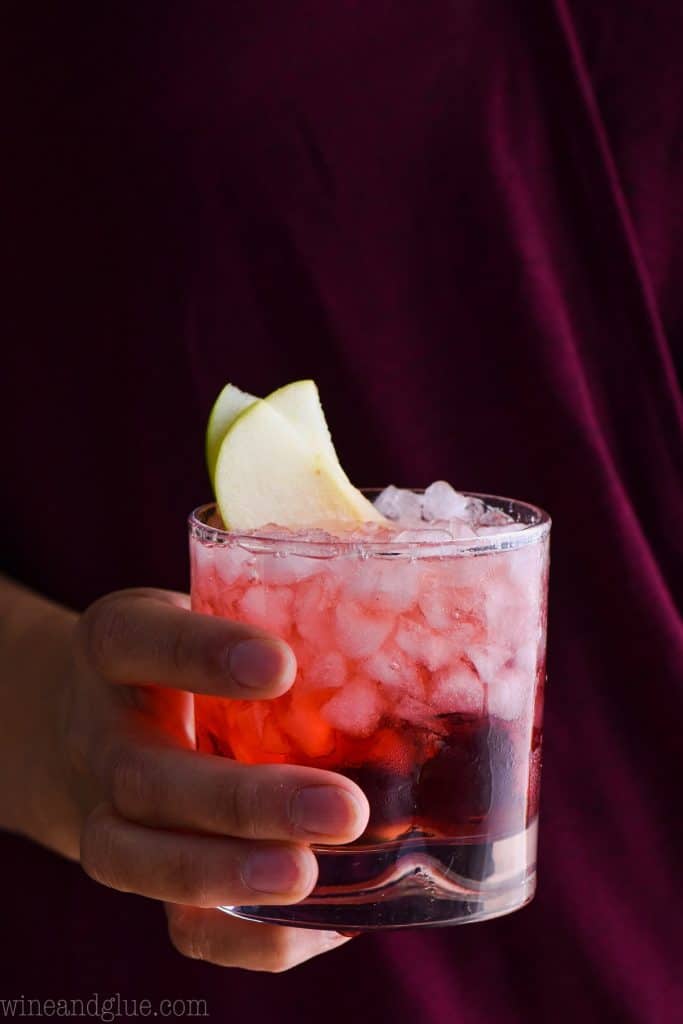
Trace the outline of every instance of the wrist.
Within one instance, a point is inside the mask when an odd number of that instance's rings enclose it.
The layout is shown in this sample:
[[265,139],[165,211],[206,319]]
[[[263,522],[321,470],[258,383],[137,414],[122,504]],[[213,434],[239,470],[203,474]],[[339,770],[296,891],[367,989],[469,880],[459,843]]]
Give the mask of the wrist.
[[79,859],[81,830],[88,808],[84,793],[84,779],[71,755],[68,739],[68,726],[76,676],[72,659],[72,636],[77,616],[59,607],[54,617],[46,626],[48,643],[52,652],[52,669],[49,686],[45,695],[44,718],[38,731],[44,744],[41,756],[35,758],[32,781],[31,812],[27,825],[27,834],[36,841],[71,859]]
[[14,584],[2,582],[3,627],[0,633],[0,662],[2,666],[0,689],[0,761],[4,767],[0,781],[0,826],[22,834],[68,857],[78,857],[81,818],[66,754],[63,729],[71,679],[71,635],[77,616],[70,611]]

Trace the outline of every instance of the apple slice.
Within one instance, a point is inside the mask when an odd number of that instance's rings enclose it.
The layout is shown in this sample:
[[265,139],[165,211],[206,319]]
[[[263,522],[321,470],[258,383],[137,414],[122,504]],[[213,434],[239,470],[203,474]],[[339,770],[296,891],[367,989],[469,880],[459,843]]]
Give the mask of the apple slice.
[[205,449],[210,481],[214,481],[216,463],[221,444],[227,431],[238,415],[255,402],[258,398],[228,383],[221,391],[212,408],[207,425]]
[[302,380],[286,385],[267,396],[265,400],[299,430],[309,444],[326,451],[336,462],[338,458],[332,442],[330,432],[325,418],[316,384],[311,380]]
[[330,453],[331,441],[314,443],[310,433],[299,430],[267,401],[258,399],[239,414],[228,429],[221,445],[216,464],[214,482],[218,504],[226,529],[251,530],[270,523],[277,523],[283,526],[302,527],[324,520],[384,521],[376,509],[348,480],[335,457]]
[[[266,400],[302,432],[314,445],[326,448],[333,458],[337,458],[322,408],[317,387],[312,380],[303,380],[286,385],[267,396]],[[206,458],[210,478],[213,484],[217,457],[222,442],[230,426],[241,412],[257,401],[257,397],[241,390],[232,384],[227,384],[220,393],[210,413],[206,435]]]

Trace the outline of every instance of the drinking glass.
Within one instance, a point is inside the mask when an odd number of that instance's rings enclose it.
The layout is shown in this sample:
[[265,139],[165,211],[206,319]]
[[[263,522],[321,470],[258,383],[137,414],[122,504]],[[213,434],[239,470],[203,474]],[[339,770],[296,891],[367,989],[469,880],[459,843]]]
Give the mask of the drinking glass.
[[240,918],[325,929],[357,930],[468,923],[496,917],[523,906],[534,896],[545,662],[550,519],[542,509],[508,498],[473,494],[468,497],[512,517],[508,525],[479,528],[478,535],[453,540],[428,525],[408,532],[406,540],[388,540],[376,529],[334,538],[318,530],[294,532],[273,528],[250,533],[225,531],[214,505],[200,507],[189,517],[193,610],[263,627],[290,643],[299,665],[294,686],[278,699],[255,701],[195,696],[197,749],[248,763],[287,763],[334,770],[358,783],[372,808],[368,825],[361,838],[345,846],[313,846],[319,865],[318,885],[306,900],[289,906],[234,906],[221,908]]

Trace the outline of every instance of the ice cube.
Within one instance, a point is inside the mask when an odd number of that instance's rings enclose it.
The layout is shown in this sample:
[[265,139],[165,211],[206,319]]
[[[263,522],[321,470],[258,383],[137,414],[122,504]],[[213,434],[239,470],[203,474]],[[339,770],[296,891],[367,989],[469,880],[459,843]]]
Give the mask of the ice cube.
[[396,633],[396,643],[400,649],[417,663],[425,665],[430,671],[434,671],[445,666],[451,659],[453,655],[453,644],[445,637],[428,629],[420,623],[405,619],[398,627]]
[[435,560],[431,563],[429,568],[434,577],[439,579],[444,586],[474,588],[481,593],[488,585],[488,580],[491,574],[491,556],[486,555],[455,557],[446,559],[441,562]]
[[455,490],[451,485],[444,481],[437,481],[429,486],[424,493],[422,514],[425,521],[457,519],[468,519],[467,508],[471,499]]
[[420,521],[422,517],[422,497],[414,492],[407,489],[400,489],[390,485],[375,499],[375,506],[382,515],[391,520],[399,520],[403,522]]
[[511,660],[512,652],[508,647],[495,644],[468,647],[465,653],[474,666],[482,682],[486,684],[492,683],[502,672],[507,663]]
[[291,702],[287,710],[280,717],[280,724],[288,736],[297,744],[307,757],[321,757],[334,752],[335,738],[330,723],[321,716],[318,704],[312,695],[293,693]]
[[505,553],[505,569],[510,579],[517,585],[522,588],[528,593],[538,595],[541,589],[540,581],[546,566],[547,548],[543,545],[536,543]]
[[255,570],[255,558],[253,554],[235,543],[215,548],[216,570],[222,586],[228,587],[239,580],[244,582],[258,578],[258,574]]
[[485,617],[489,638],[499,643],[507,643],[513,648],[537,636],[540,619],[540,596],[536,588],[518,586],[502,573],[498,573],[491,579],[485,595]]
[[433,586],[424,588],[418,599],[418,605],[429,627],[438,632],[446,630],[451,625],[452,619],[451,611],[452,601],[452,589],[447,587],[439,587]]
[[406,543],[425,544],[430,544],[447,543],[453,539],[450,529],[432,528],[414,528],[403,530],[397,534],[394,539],[398,542]]
[[352,658],[366,658],[378,650],[391,632],[394,620],[391,616],[373,613],[343,601],[336,608],[335,616],[337,645],[342,653]]
[[377,557],[369,559],[349,558],[336,564],[342,581],[342,590],[340,601],[348,599],[361,602],[373,610],[385,610],[395,613],[406,611],[416,602],[420,584],[420,569],[416,562],[408,559],[381,559]]
[[516,532],[527,529],[527,524],[515,522],[514,518],[503,510],[492,506],[487,506],[483,512],[478,517],[475,524],[476,531],[478,535],[482,536]]
[[223,591],[218,586],[217,576],[213,548],[202,548],[198,545],[191,547],[192,602],[193,609],[213,613],[214,609],[220,613],[219,591]]
[[469,523],[462,519],[457,518],[453,518],[447,521],[448,530],[453,540],[468,540],[476,537],[477,535],[474,529]]
[[266,605],[265,588],[259,585],[254,585],[246,590],[243,596],[238,602],[237,609],[241,619],[254,625],[266,628],[265,624],[266,616]]
[[420,567],[416,562],[408,559],[399,559],[395,561],[382,563],[378,566],[379,572],[377,580],[377,588],[373,596],[373,603],[380,608],[396,614],[408,611],[415,604],[419,592],[420,580]]
[[462,518],[467,519],[465,520],[475,526],[483,514],[485,514],[487,507],[483,500],[478,498],[470,497],[467,503],[465,514]]
[[201,578],[214,574],[217,550],[215,546],[206,545],[193,541],[191,549],[191,558],[193,571]]
[[457,638],[458,643],[465,644],[484,638],[484,625],[481,615],[479,594],[472,588],[460,588],[444,586],[425,587],[419,599],[419,607],[429,627],[438,632]]
[[414,725],[423,726],[433,722],[434,716],[434,711],[424,700],[420,700],[411,695],[406,695],[397,703],[392,706],[390,712],[392,717],[404,722]]
[[293,610],[295,624],[299,635],[310,644],[319,648],[328,650],[334,647],[332,632],[332,610],[336,592],[333,581],[329,573],[325,573],[301,582],[296,588]]
[[503,669],[489,685],[488,690],[488,711],[490,715],[509,721],[516,719],[527,713],[531,713],[531,699],[533,692],[533,684],[525,674],[517,672],[512,668],[507,667]]
[[378,687],[366,679],[358,678],[350,681],[336,691],[335,695],[321,708],[321,713],[325,720],[336,729],[355,736],[369,736],[376,728],[384,711],[384,704]]
[[256,584],[247,589],[237,606],[240,619],[282,636],[286,635],[291,627],[292,621],[292,614],[293,592],[287,587],[267,587]]
[[524,644],[518,647],[514,654],[514,667],[515,671],[526,677],[529,681],[530,685],[534,685],[535,681],[539,658],[539,645],[540,635],[537,635]]
[[494,526],[498,527],[515,523],[513,517],[509,515],[501,509],[492,506],[488,506],[481,516],[478,517],[477,527],[486,526]]
[[516,663],[515,652],[507,647],[492,644],[468,650],[467,655],[487,689],[488,709],[489,714],[508,720],[512,720],[520,716],[527,707],[534,689],[535,673],[531,670],[527,654]]
[[387,693],[392,694],[403,692],[410,692],[417,696],[422,694],[423,688],[417,668],[413,661],[393,645],[383,648],[362,663],[361,670],[375,680],[382,684]]
[[293,554],[263,554],[256,557],[256,567],[262,579],[267,583],[287,585],[300,582],[313,576],[325,569],[325,560]]
[[434,675],[429,695],[429,703],[436,713],[482,714],[484,705],[484,688],[476,672],[465,662],[461,661]]
[[306,689],[315,689],[336,688],[344,683],[348,675],[348,669],[346,661],[338,651],[327,651],[313,657],[310,663],[300,666],[302,672],[300,686]]

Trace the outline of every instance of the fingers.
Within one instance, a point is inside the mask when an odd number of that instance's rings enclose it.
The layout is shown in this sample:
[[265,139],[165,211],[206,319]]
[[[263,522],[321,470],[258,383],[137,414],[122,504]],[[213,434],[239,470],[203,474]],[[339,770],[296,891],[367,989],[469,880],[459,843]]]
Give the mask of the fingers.
[[242,840],[180,834],[150,829],[124,820],[103,805],[90,815],[83,830],[81,841],[81,862],[84,869],[93,879],[112,888],[170,902],[208,908],[226,905],[253,904],[285,904],[298,902],[310,893],[317,879],[317,863],[311,849],[293,844],[256,844]]
[[122,817],[153,827],[183,829],[249,839],[292,840],[300,842],[339,843],[350,842],[361,834],[367,825],[370,810],[366,797],[352,781],[332,772],[289,765],[243,765],[229,759],[171,748],[133,746],[121,751],[111,767],[110,790],[114,807]]
[[187,906],[166,905],[171,942],[182,955],[223,966],[279,973],[298,965],[315,956],[339,947],[350,940],[337,933],[247,922],[230,916],[218,910],[202,910]]
[[82,656],[89,666],[109,681],[127,683],[152,683],[193,692],[246,699],[271,698],[287,690],[295,680],[296,664],[292,649],[283,641],[256,628],[188,611],[186,596],[165,591],[129,590],[111,594],[94,603],[80,618],[77,628],[77,643]]

